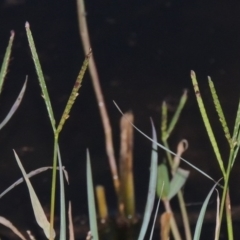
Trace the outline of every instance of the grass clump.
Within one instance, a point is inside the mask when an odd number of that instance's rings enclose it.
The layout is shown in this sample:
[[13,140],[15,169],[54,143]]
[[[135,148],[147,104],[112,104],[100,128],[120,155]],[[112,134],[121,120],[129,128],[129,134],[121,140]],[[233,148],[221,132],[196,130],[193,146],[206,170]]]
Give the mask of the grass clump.
[[[220,198],[217,194],[216,224],[215,233],[215,240],[219,239],[223,215],[225,209],[228,234],[228,240],[234,240],[232,224],[229,182],[230,174],[238,153],[240,144],[240,102],[237,111],[235,123],[232,134],[231,134],[212,80],[208,78],[214,105],[229,147],[229,158],[226,166],[225,166],[202,99],[195,73],[191,71],[192,82],[203,121],[219,166],[222,175],[223,183],[216,181],[204,172],[182,157],[183,152],[187,149],[188,143],[185,139],[179,142],[176,153],[170,149],[168,141],[175,128],[187,100],[187,90],[183,92],[176,111],[169,122],[168,110],[166,103],[162,103],[161,134],[161,143],[158,142],[156,130],[151,119],[152,137],[147,136],[133,124],[133,114],[129,112],[124,115],[118,106],[117,107],[122,114],[121,123],[121,144],[119,170],[115,160],[111,132],[107,114],[104,108],[104,103],[99,83],[96,84],[96,94],[100,92],[98,96],[98,101],[103,123],[105,127],[106,147],[118,202],[118,210],[119,218],[128,226],[133,227],[136,221],[133,168],[133,128],[137,130],[152,142],[150,170],[150,176],[145,210],[137,240],[145,239],[151,218],[156,196],[164,206],[165,210],[160,216],[161,240],[167,239],[171,236],[176,240],[184,239],[189,240],[200,240],[206,209],[215,188],[218,188],[221,193]],[[59,142],[59,137],[75,101],[85,73],[89,63],[92,70],[92,77],[94,71],[91,48],[89,47],[86,56],[60,120],[58,124],[56,123],[49,95],[30,28],[29,22],[25,27],[37,75],[53,132],[53,154],[51,196],[50,207],[50,219],[47,219],[29,178],[50,168],[38,169],[30,173],[26,173],[16,152],[14,154],[18,165],[24,177],[7,189],[0,197],[1,197],[24,180],[27,185],[36,221],[43,230],[47,238],[51,240],[55,238],[54,224],[56,193],[56,186],[57,170],[59,170],[60,188],[60,200],[61,214],[59,239],[64,240],[68,237],[73,240],[73,226],[71,216],[71,202],[68,211],[70,227],[67,235],[65,201],[64,178],[68,179],[67,175],[62,164]],[[182,160],[214,183],[202,206],[193,236],[191,230],[182,189],[189,175],[189,171],[185,170],[180,167]],[[90,229],[87,239],[99,239],[97,215],[100,216],[101,221],[107,224],[109,215],[105,197],[105,190],[101,185],[96,188],[97,203],[99,208],[98,214],[95,208],[94,186],[91,168],[90,154],[87,149],[86,158],[87,188]],[[0,94],[6,76],[15,32],[12,31],[0,73]],[[183,238],[177,224],[171,204],[171,201],[176,195],[178,199],[185,233]],[[16,111],[24,95],[27,80],[25,82],[17,99],[6,117],[0,124],[0,129],[7,123]],[[166,155],[161,164],[158,166],[158,147],[165,151]],[[5,225],[12,229],[21,239],[26,239],[9,222],[5,221]],[[155,215],[157,215],[159,204]],[[152,232],[149,239],[153,237]]]

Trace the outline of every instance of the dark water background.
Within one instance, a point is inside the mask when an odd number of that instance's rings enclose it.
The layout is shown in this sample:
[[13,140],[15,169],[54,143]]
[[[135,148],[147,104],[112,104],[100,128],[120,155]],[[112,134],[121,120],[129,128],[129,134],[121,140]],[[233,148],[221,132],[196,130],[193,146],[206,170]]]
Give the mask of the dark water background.
[[[196,0],[190,1],[168,0],[124,0],[120,1],[114,0],[95,1],[89,0],[86,5],[92,46],[113,130],[114,141],[117,157],[119,148],[119,123],[120,115],[111,101],[115,100],[124,111],[132,110],[135,116],[135,124],[147,134],[151,133],[149,117],[153,117],[155,124],[159,128],[161,104],[163,100],[167,100],[173,111],[184,88],[189,89],[189,100],[170,142],[173,150],[180,139],[187,138],[190,146],[184,157],[216,179],[221,176],[201,120],[193,92],[189,75],[192,68],[197,74],[205,103],[210,115],[223,157],[227,160],[228,152],[227,145],[214,110],[207,84],[207,75],[211,76],[217,89],[227,120],[232,131],[240,91],[240,21],[239,17],[240,5],[239,1],[211,1]],[[24,25],[29,21],[36,45],[57,119],[60,117],[83,60],[84,56],[78,30],[76,3],[72,0],[59,1],[25,1],[17,5],[10,5],[2,1],[0,6],[0,56],[2,60],[8,42],[10,29],[16,32],[9,72],[0,101],[0,119],[4,118],[20,90],[26,75],[29,76],[28,87],[21,106],[9,124],[0,132],[0,190],[2,191],[21,176],[12,152],[13,147],[18,152],[27,172],[39,167],[51,165],[53,137],[44,103],[42,99],[28,45]],[[93,165],[94,183],[106,185],[110,210],[113,214],[117,206],[105,150],[103,130],[90,78],[87,73],[79,96],[60,138],[63,162],[69,172],[71,184],[66,195],[73,201],[74,217],[87,213],[87,206],[85,180],[85,154],[86,148],[90,149]],[[19,228],[33,227],[33,216],[26,187],[22,184],[0,200],[0,215],[9,217]],[[138,213],[143,212],[146,197],[149,174],[151,143],[136,132],[135,137],[134,161],[137,205]],[[213,184],[193,169],[185,188],[185,198],[187,203],[202,202]],[[49,199],[51,173],[47,172],[35,177],[32,181],[43,204],[47,207]],[[240,165],[237,159],[230,183],[232,191],[232,205],[238,207],[240,192],[237,185]],[[200,207],[189,207],[189,211],[199,211]],[[164,154],[160,151],[160,160]],[[211,208],[215,207],[214,199]]]

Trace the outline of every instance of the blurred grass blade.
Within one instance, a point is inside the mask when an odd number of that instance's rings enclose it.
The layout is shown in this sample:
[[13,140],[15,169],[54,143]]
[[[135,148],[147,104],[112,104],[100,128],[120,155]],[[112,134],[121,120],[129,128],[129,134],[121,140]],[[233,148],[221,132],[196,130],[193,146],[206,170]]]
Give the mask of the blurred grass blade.
[[187,90],[185,89],[183,93],[183,95],[182,95],[177,108],[175,112],[171,121],[167,130],[167,136],[170,136],[173,130],[176,125],[176,124],[178,121],[183,108],[184,108],[185,104],[187,100]]
[[222,126],[224,133],[229,144],[230,148],[234,148],[233,147],[232,141],[229,129],[223,112],[218,96],[215,89],[214,84],[211,79],[212,78],[208,77],[209,86],[211,91],[212,96],[215,107],[219,117],[220,122]]
[[[24,178],[23,177],[21,178],[11,185],[4,191],[0,194],[0,199],[6,194],[10,191],[15,187],[17,186],[24,181]],[[43,167],[39,168],[28,173],[27,176],[29,178],[30,178],[45,171],[49,169],[52,169],[52,167]],[[64,172],[67,183],[68,181],[68,175],[65,169],[64,168],[63,166],[62,169]]]
[[217,189],[216,188],[217,196],[217,207],[216,216],[216,220],[215,235],[215,239],[213,240],[219,240],[217,239],[219,235],[220,236],[219,232],[220,230],[220,223],[221,225],[220,220],[220,215],[219,217],[220,209],[220,202],[219,193]]
[[68,213],[69,227],[69,240],[75,240],[74,235],[74,229],[72,215],[72,210],[71,201],[69,201]]
[[200,112],[206,129],[207,133],[213,148],[215,154],[219,165],[221,170],[224,177],[224,179],[226,174],[225,170],[220,152],[219,151],[218,145],[215,138],[212,128],[207,115],[203,101],[201,97],[200,91],[198,85],[197,79],[194,71],[191,71],[191,76],[192,82],[194,89]]
[[155,212],[154,219],[151,231],[150,238],[148,239],[152,240],[153,234],[155,227],[156,221],[158,214],[159,207],[160,205],[161,199],[159,198],[157,205],[156,211]]
[[0,129],[2,129],[7,123],[11,118],[18,108],[21,102],[25,92],[26,88],[27,80],[27,76],[26,79],[20,92],[16,100],[15,101],[15,102],[9,112],[5,118],[0,124]]
[[165,101],[163,101],[162,106],[161,121],[161,137],[163,142],[166,141],[169,136],[167,133],[167,122],[168,118],[167,105]]
[[171,180],[170,185],[170,189],[167,197],[169,201],[170,200],[178,193],[185,183],[189,175],[190,171],[185,170],[181,168],[178,168],[173,177]]
[[88,205],[89,215],[90,223],[90,227],[91,235],[94,240],[98,240],[99,239],[98,234],[97,221],[96,212],[96,208],[94,194],[94,189],[93,184],[91,167],[89,151],[87,149],[87,187]]
[[152,129],[152,133],[154,142],[152,142],[151,164],[150,171],[150,176],[148,192],[147,201],[144,214],[143,220],[138,240],[143,240],[145,236],[147,230],[151,215],[154,203],[156,189],[157,179],[157,165],[158,159],[157,146],[156,141],[157,143],[156,131],[152,121],[151,120]]
[[169,193],[170,188],[169,177],[168,171],[167,167],[165,163],[163,163],[158,166],[157,179],[157,186],[156,193],[157,191],[157,196],[162,199],[166,199]]
[[10,221],[5,218],[1,216],[0,217],[0,224],[1,224],[10,229],[21,239],[23,240],[27,240],[26,239],[21,233]]
[[53,112],[51,103],[47,89],[43,74],[42,70],[38,56],[35,45],[30,28],[30,26],[28,22],[26,22],[25,26],[28,40],[30,49],[32,54],[32,56],[37,74],[41,88],[42,94],[44,101],[45,102],[49,117],[52,127],[52,128],[55,133],[55,128],[56,128],[55,124],[55,120]]
[[[18,156],[14,150],[13,149],[16,160],[21,171],[26,182],[30,196],[31,202],[36,220],[38,224],[43,230],[45,234],[45,235],[48,239],[50,238],[49,234],[50,230],[50,223],[49,223],[41,205],[35,192],[22,165],[20,160]],[[52,228],[53,238],[55,238],[55,232]]]
[[80,71],[77,77],[77,79],[75,83],[69,98],[63,113],[59,123],[55,134],[57,134],[58,135],[61,131],[65,122],[69,116],[70,111],[78,95],[79,88],[81,87],[82,80],[83,78],[89,62],[90,56],[91,58],[92,53],[91,48],[86,56]]
[[212,188],[209,193],[204,202],[199,215],[195,229],[195,231],[193,240],[199,240],[200,238],[201,233],[202,229],[202,226],[204,218],[208,203],[213,192],[219,182],[219,180]]
[[4,84],[4,80],[7,74],[8,67],[11,53],[12,47],[13,42],[15,34],[14,31],[11,31],[11,33],[7,49],[6,50],[2,65],[0,73],[0,93],[2,92],[3,84]]
[[[159,147],[167,152],[168,152],[173,155],[176,156],[178,155],[172,151],[171,150],[167,148],[163,145],[157,142],[153,139],[147,135],[138,128],[132,123],[129,121],[134,128],[141,134],[146,138],[152,142],[153,143],[154,143]],[[214,179],[204,172],[188,161],[181,157],[180,158],[181,160],[197,171],[206,177],[214,182],[217,182]],[[122,115],[124,115],[120,108],[118,106],[115,101],[113,101],[116,107]]]
[[59,171],[60,189],[60,235],[59,239],[61,240],[65,240],[66,238],[66,212],[65,205],[65,193],[64,182],[62,166],[61,156],[59,146],[58,147],[58,159]]

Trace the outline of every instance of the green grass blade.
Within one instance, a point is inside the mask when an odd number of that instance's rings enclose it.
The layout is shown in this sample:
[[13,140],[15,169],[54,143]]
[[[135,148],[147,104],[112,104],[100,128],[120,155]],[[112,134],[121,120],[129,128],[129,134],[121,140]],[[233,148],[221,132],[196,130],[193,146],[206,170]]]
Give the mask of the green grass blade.
[[213,100],[217,113],[219,117],[220,122],[222,126],[224,133],[229,144],[230,148],[234,148],[233,147],[232,141],[229,129],[223,112],[218,96],[215,89],[214,84],[209,76],[208,79],[209,85]]
[[15,102],[9,112],[5,118],[0,124],[0,129],[2,129],[8,122],[11,118],[18,108],[21,102],[25,92],[26,88],[27,80],[27,76],[26,79],[20,92],[16,100],[15,101]]
[[53,112],[51,103],[47,89],[43,74],[42,70],[38,56],[35,45],[30,28],[30,26],[28,22],[26,22],[25,26],[28,40],[30,49],[32,54],[32,56],[37,74],[39,81],[44,101],[45,102],[49,117],[52,127],[52,128],[55,133],[55,128],[56,128],[55,124],[55,120]]
[[170,189],[168,195],[168,200],[171,200],[180,190],[184,185],[189,175],[190,171],[185,170],[181,168],[177,168],[177,170],[174,175],[172,179],[171,180],[170,185]]
[[233,144],[235,148],[234,150],[234,154],[231,166],[233,166],[234,163],[239,150],[240,144],[240,102],[239,100],[238,108],[236,116],[234,128],[232,142],[233,140]]
[[187,100],[187,90],[184,90],[183,95],[182,95],[177,108],[175,112],[171,121],[167,130],[167,136],[170,136],[179,119],[181,113],[184,107]]
[[[20,160],[18,156],[14,150],[13,149],[15,157],[15,158],[22,173],[24,178],[27,185],[30,196],[31,202],[36,220],[38,224],[43,230],[45,234],[45,235],[49,240],[50,236],[49,234],[50,230],[50,225],[45,214],[43,209],[35,192],[22,165]],[[53,238],[55,238],[55,232],[52,228]]]
[[63,113],[57,128],[56,133],[57,134],[59,134],[61,131],[66,120],[68,119],[70,111],[78,95],[79,88],[81,87],[82,80],[86,71],[89,61],[90,58],[92,54],[91,48],[89,52],[86,56],[80,71],[69,98]]
[[157,179],[157,189],[156,187],[157,196],[162,199],[166,199],[169,193],[170,189],[170,184],[168,171],[167,167],[165,163],[163,163],[158,166]]
[[199,215],[195,229],[194,237],[193,240],[199,240],[200,238],[201,233],[202,229],[202,226],[204,218],[208,203],[213,192],[217,185],[219,181],[212,187],[212,188],[209,193],[204,202]]
[[9,63],[12,47],[13,42],[15,34],[14,31],[11,31],[11,33],[7,49],[6,50],[6,51],[3,61],[0,73],[0,93],[2,92],[3,84],[4,84],[4,80],[7,74],[7,71]]
[[158,157],[157,148],[156,141],[157,143],[156,131],[152,121],[151,120],[152,129],[152,133],[154,141],[155,142],[152,142],[151,164],[150,171],[150,177],[149,184],[147,201],[144,214],[143,220],[138,240],[143,240],[145,236],[148,226],[153,208],[155,196],[157,180],[157,167]]
[[168,117],[167,106],[165,101],[163,101],[162,106],[161,121],[161,135],[163,143],[165,141],[166,141],[169,136],[167,133],[167,123]]
[[233,134],[233,137],[234,145],[240,145],[239,142],[237,142],[239,134],[240,124],[240,100],[239,102],[237,112],[235,122]]
[[[157,146],[166,151],[167,152],[168,152],[174,156],[179,156],[176,153],[167,148],[163,145],[157,142],[153,139],[147,135],[138,128],[132,123],[129,121],[136,130],[146,138],[152,142],[153,143],[157,144]],[[180,159],[192,168],[194,169],[206,177],[214,182],[217,182],[214,179],[200,169],[195,166],[185,159],[181,157],[180,158]],[[123,113],[116,103],[116,102],[113,101],[116,107],[121,114],[124,115]]]
[[64,179],[63,176],[63,170],[60,151],[59,146],[58,147],[58,159],[59,171],[60,189],[60,238],[58,239],[63,240],[67,239],[66,238],[66,220],[65,197]]
[[225,179],[226,172],[223,163],[222,159],[217,143],[209,120],[205,109],[203,101],[201,97],[200,91],[198,85],[197,79],[194,71],[191,71],[191,76],[192,82],[194,89],[200,112],[205,126],[206,130],[212,146],[217,159],[219,165],[221,170],[224,177]]
[[92,239],[97,240],[99,239],[98,234],[97,219],[96,212],[96,208],[94,195],[94,191],[92,175],[90,159],[89,151],[87,149],[87,187],[88,205],[89,214],[90,224],[90,228]]

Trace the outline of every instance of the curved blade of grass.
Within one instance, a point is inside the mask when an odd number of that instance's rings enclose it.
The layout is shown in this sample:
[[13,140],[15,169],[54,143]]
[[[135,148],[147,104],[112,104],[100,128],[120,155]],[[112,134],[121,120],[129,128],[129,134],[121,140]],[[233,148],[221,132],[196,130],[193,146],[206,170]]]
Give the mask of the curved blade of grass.
[[26,79],[20,92],[16,100],[15,101],[15,102],[9,112],[5,118],[0,124],[0,129],[2,129],[7,123],[11,118],[18,108],[21,102],[25,92],[26,88],[27,80],[27,76]]
[[195,229],[194,237],[193,240],[199,240],[200,238],[201,233],[202,229],[202,226],[206,210],[207,206],[211,196],[219,181],[212,187],[212,188],[209,193],[204,202],[199,215]]
[[96,208],[94,195],[94,191],[93,184],[91,167],[89,151],[87,149],[87,187],[88,205],[89,215],[90,223],[90,227],[91,235],[94,240],[98,240],[99,239],[98,234],[97,221],[96,212]]
[[5,218],[1,216],[0,217],[0,224],[1,224],[10,229],[21,239],[23,240],[27,240],[26,239],[21,233],[10,221]]
[[[24,179],[23,177],[21,178],[11,185],[4,191],[0,194],[0,199],[6,194],[25,180]],[[27,177],[30,178],[45,171],[49,169],[52,169],[52,167],[41,167],[43,168],[39,168],[35,170],[34,170],[27,174]],[[63,166],[62,169],[64,171],[65,177],[68,183],[68,175],[65,169],[64,168]],[[59,171],[59,168],[58,169]]]
[[193,86],[198,104],[201,115],[207,132],[209,138],[215,154],[219,165],[221,170],[224,177],[225,179],[226,172],[223,163],[221,155],[219,150],[218,145],[213,132],[212,129],[211,125],[206,112],[205,108],[200,92],[198,85],[197,79],[194,71],[191,71],[191,77]]
[[0,75],[0,93],[2,92],[2,88],[3,86],[4,80],[7,74],[7,71],[9,63],[11,52],[13,42],[15,34],[14,31],[11,31],[11,33],[7,49],[6,50],[5,54],[1,68]]
[[143,240],[145,236],[149,222],[153,208],[155,196],[157,180],[157,167],[158,157],[156,141],[157,142],[156,130],[151,119],[152,131],[152,133],[154,141],[153,143],[152,141],[151,163],[150,172],[150,177],[149,184],[147,201],[144,214],[143,220],[138,240]]
[[88,66],[89,60],[92,54],[91,48],[86,56],[84,61],[73,88],[67,103],[61,118],[56,131],[56,134],[59,134],[62,129],[65,122],[69,116],[70,111],[78,95],[78,91],[81,86],[82,80]]
[[236,116],[234,128],[232,142],[233,140],[233,145],[237,147],[235,149],[234,151],[234,155],[232,165],[232,167],[234,163],[239,150],[240,142],[240,100],[239,102]]
[[30,28],[30,26],[28,22],[26,22],[25,25],[26,31],[30,49],[32,54],[32,56],[37,74],[42,92],[42,94],[48,113],[49,117],[54,133],[55,133],[56,126],[55,125],[55,120],[51,103],[47,89],[43,74],[41,66],[36,49],[35,45]]
[[[177,154],[169,149],[167,148],[163,145],[157,142],[153,139],[147,135],[138,128],[132,123],[128,120],[137,131],[142,134],[142,135],[153,143],[154,143],[159,147],[167,152],[171,153],[172,155],[177,156]],[[214,182],[217,182],[207,174],[192,164],[188,161],[181,157],[180,158],[181,160],[197,171],[206,177]],[[118,106],[114,100],[113,102],[118,110],[122,115],[124,115],[120,108]]]
[[173,177],[170,183],[170,187],[169,192],[167,197],[169,201],[178,193],[185,183],[189,175],[190,171],[185,170],[181,168],[178,168]]
[[156,187],[157,196],[162,199],[166,199],[168,195],[170,190],[170,186],[168,170],[166,165],[167,164],[163,163],[158,166],[157,179],[157,189]]
[[177,108],[175,112],[171,121],[167,130],[167,136],[171,136],[170,135],[172,132],[178,121],[183,108],[184,108],[185,104],[187,100],[187,90],[185,89],[182,96],[181,97]]
[[[22,165],[20,160],[18,156],[14,150],[13,149],[15,157],[15,158],[22,173],[24,178],[27,185],[30,196],[31,202],[36,220],[38,224],[43,230],[45,234],[45,235],[48,239],[50,238],[49,234],[50,230],[50,224],[48,221],[43,209],[35,192]],[[54,229],[51,230],[53,238],[55,238],[55,233]]]
[[60,238],[58,239],[63,240],[67,239],[66,238],[66,217],[65,200],[65,195],[64,182],[62,166],[61,156],[59,146],[58,147],[58,163],[59,167],[61,170],[59,171],[60,189]]
[[212,96],[215,107],[219,117],[220,122],[222,126],[224,133],[229,144],[230,148],[234,148],[233,147],[232,141],[229,129],[223,112],[218,96],[215,89],[214,84],[211,79],[212,78],[208,77],[209,87],[211,91]]

